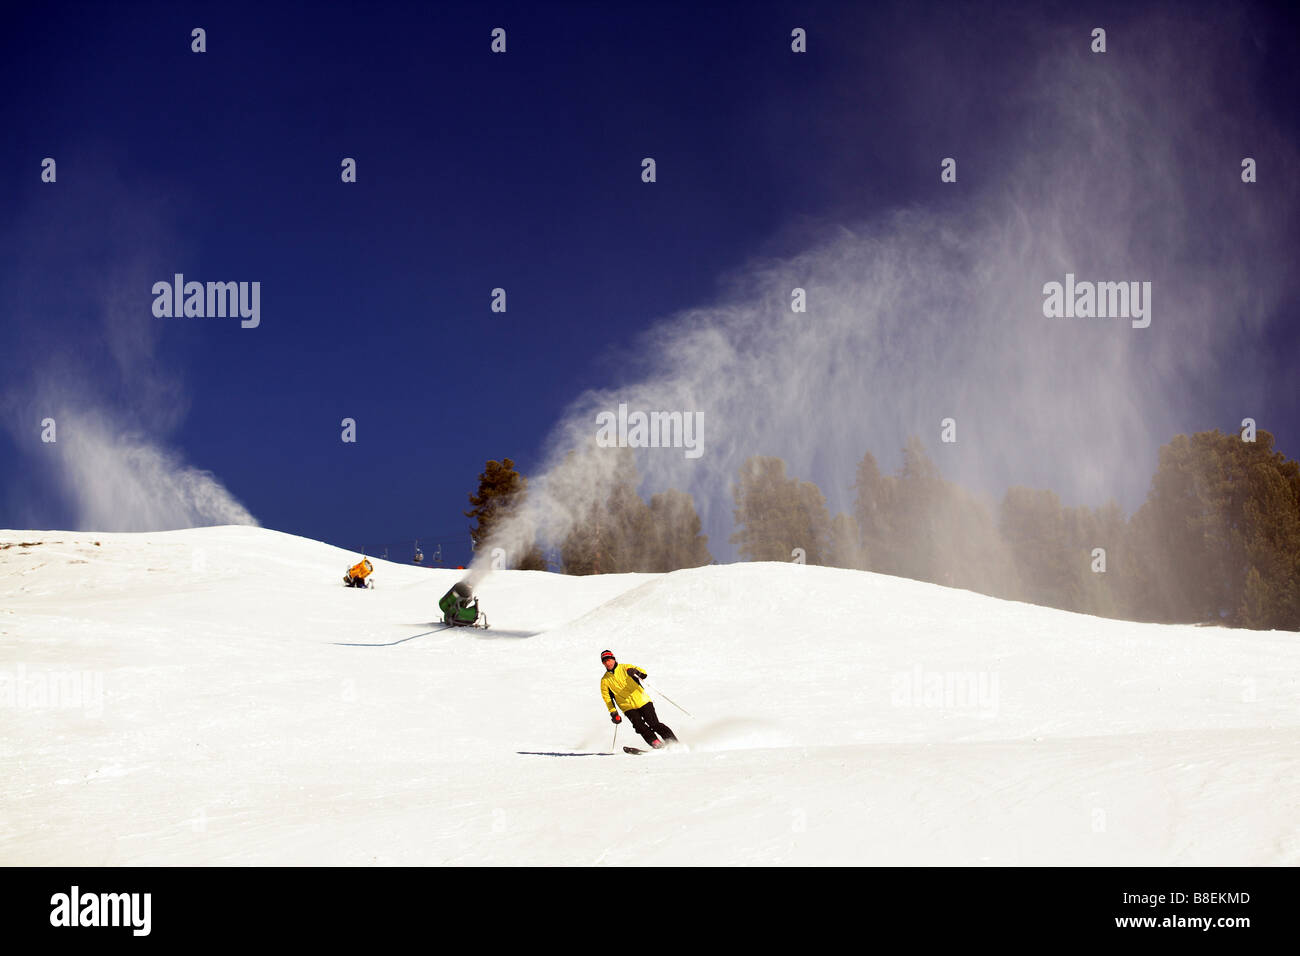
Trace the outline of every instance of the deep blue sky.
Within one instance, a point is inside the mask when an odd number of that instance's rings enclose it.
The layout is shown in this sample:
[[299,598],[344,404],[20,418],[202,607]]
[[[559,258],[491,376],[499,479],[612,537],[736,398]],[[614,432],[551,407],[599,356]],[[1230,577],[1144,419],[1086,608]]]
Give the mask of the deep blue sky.
[[[719,279],[755,255],[797,249],[801,222],[853,221],[912,202],[939,203],[933,157],[959,151],[969,176],[998,159],[999,125],[1015,118],[979,109],[1016,77],[1016,8],[816,4],[363,4],[11,5],[1,41],[0,281],[7,307],[0,319],[0,374],[10,381],[40,356],[67,350],[104,374],[98,388],[147,424],[156,417],[102,359],[104,273],[139,276],[138,310],[150,310],[149,284],[181,271],[191,279],[261,281],[262,328],[243,331],[234,320],[166,320],[156,355],[184,385],[189,410],[162,439],[193,465],[211,470],[264,525],[352,547],[421,538],[456,564],[469,557],[465,499],[486,459],[513,456],[525,471],[540,460],[542,438],[572,396],[627,374],[611,359],[653,320],[716,297]],[[0,526],[65,526],[74,520],[22,438],[0,431]],[[1277,116],[1294,132],[1296,22],[1263,7],[1258,15]],[[960,90],[927,90],[906,61],[908,49],[928,42],[969,79]],[[1130,5],[1060,5],[1060,17],[1120,16]],[[790,55],[789,30],[807,27],[815,55]],[[639,181],[641,157],[657,158],[660,182],[648,188]],[[490,290],[501,285],[510,295],[507,315],[489,312]],[[339,419],[358,419],[359,444],[341,444]],[[58,159],[58,185],[39,183],[42,157]],[[489,31],[506,27],[510,52],[491,55]],[[339,182],[342,157],[358,159],[359,183]],[[207,29],[208,53],[191,54],[189,31]],[[1296,339],[1281,337],[1272,354],[1295,355]]]

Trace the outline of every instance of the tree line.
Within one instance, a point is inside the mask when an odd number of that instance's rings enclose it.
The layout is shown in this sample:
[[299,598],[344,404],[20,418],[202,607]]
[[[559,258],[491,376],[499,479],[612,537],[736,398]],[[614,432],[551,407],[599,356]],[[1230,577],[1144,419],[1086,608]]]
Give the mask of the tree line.
[[[898,471],[885,475],[869,451],[855,469],[852,510],[832,516],[816,483],[790,475],[780,457],[752,456],[741,465],[733,489],[734,545],[742,560],[789,561],[886,573],[1052,607],[1115,618],[1166,623],[1219,623],[1250,628],[1300,630],[1300,465],[1275,450],[1273,435],[1260,430],[1253,441],[1215,430],[1176,437],[1162,448],[1145,502],[1129,517],[1113,501],[1100,508],[1067,507],[1049,490],[1012,486],[995,507],[943,476],[915,436],[906,442]],[[713,560],[691,495],[674,489],[654,494],[647,503],[637,492],[638,476],[630,450],[609,450],[619,457],[607,492],[588,502],[558,550],[558,570],[567,574],[673,570],[707,564]],[[471,499],[475,546],[488,540],[495,525],[520,504],[527,493],[527,481],[509,460],[488,462]],[[544,570],[551,564],[536,546],[511,566]]]

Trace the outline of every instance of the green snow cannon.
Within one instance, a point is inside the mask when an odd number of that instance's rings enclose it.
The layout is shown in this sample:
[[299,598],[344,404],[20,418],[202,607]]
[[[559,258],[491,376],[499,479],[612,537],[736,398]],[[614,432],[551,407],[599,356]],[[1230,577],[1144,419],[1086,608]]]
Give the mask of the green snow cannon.
[[488,628],[486,615],[480,613],[477,599],[473,594],[470,584],[466,581],[460,581],[439,600],[439,607],[442,612],[444,624],[448,626],[466,626]]

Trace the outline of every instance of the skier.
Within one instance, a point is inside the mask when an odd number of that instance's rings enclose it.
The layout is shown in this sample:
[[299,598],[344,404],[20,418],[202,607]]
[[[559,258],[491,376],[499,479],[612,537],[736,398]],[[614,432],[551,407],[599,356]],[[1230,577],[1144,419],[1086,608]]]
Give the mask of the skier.
[[601,692],[613,723],[618,725],[623,719],[616,710],[620,707],[632,723],[634,728],[652,748],[659,749],[678,742],[672,730],[658,720],[653,703],[640,683],[647,675],[644,670],[634,665],[620,665],[611,650],[604,650],[600,657],[606,672],[601,677]]

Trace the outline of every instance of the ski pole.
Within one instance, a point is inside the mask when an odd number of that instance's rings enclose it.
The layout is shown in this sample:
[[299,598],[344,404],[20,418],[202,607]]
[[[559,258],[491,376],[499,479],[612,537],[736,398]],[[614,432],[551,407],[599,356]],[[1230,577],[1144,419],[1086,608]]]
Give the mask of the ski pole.
[[645,686],[650,689],[655,693],[662,697],[675,707],[680,710],[689,717],[695,719],[692,714],[676,703],[670,698],[656,687],[650,686],[647,681]]
[[611,745],[611,751],[614,751],[616,748],[616,742],[619,725],[620,724],[616,723],[613,737],[613,741]]

